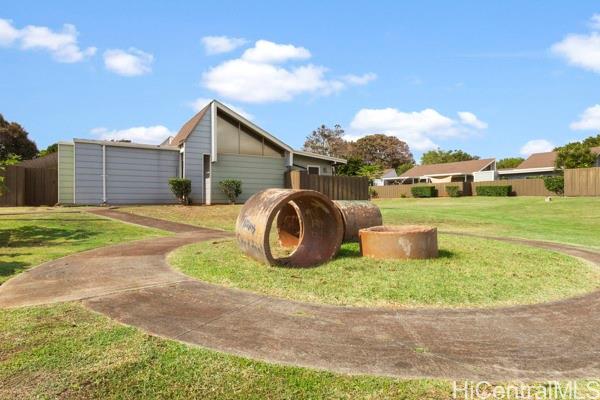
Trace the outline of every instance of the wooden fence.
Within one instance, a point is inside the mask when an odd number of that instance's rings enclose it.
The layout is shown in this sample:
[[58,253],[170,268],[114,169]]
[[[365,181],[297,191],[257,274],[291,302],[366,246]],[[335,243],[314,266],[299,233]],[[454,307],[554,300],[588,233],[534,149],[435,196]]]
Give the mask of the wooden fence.
[[0,206],[38,206],[45,205],[52,206],[58,202],[58,176],[57,169],[53,168],[28,168],[21,166],[8,166],[4,172],[0,173],[4,178],[4,184],[6,188],[6,192],[0,196]]
[[424,184],[414,184],[377,186],[371,187],[376,193],[376,198],[389,198],[412,197],[411,187],[420,186],[434,186],[437,191],[437,197],[448,197],[446,189],[447,186],[458,186],[463,196],[471,196],[471,186],[469,182],[450,182],[448,183]]
[[324,194],[333,200],[369,200],[369,183],[366,177],[335,176],[317,175],[310,175],[303,171],[289,171],[285,173],[285,184],[286,188],[315,190]]
[[472,189],[473,195],[476,195],[476,186],[497,186],[512,185],[512,195],[517,196],[552,196],[556,194],[545,189],[544,179],[536,178],[530,179],[513,179],[484,182],[472,182]]
[[600,170],[599,166],[594,168],[567,169],[564,176],[565,180],[565,196],[600,196]]

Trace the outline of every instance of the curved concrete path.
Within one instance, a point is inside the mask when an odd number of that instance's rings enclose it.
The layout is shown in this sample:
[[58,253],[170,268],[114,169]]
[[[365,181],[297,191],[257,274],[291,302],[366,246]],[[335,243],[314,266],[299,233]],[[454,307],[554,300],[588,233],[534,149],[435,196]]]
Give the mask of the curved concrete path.
[[[178,233],[171,237],[139,241],[84,252],[47,263],[18,275],[0,287],[0,307],[16,307],[65,301],[80,300],[88,307],[126,324],[141,328],[152,334],[243,356],[272,362],[324,369],[346,373],[387,375],[401,377],[435,377],[497,380],[520,379],[562,379],[600,376],[600,291],[581,297],[553,303],[498,309],[431,310],[423,309],[392,310],[314,305],[273,298],[213,285],[191,279],[171,269],[166,262],[167,253],[184,244],[226,237],[227,233],[182,225],[106,210],[96,213],[134,223],[162,228]],[[600,266],[600,253],[575,247],[526,240],[529,245],[553,249],[577,256]]]

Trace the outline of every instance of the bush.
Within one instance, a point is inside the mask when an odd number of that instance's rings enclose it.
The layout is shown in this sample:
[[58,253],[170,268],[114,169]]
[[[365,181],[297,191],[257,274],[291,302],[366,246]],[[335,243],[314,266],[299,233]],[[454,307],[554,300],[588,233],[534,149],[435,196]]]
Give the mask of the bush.
[[423,198],[436,197],[437,193],[437,192],[434,186],[415,186],[411,188],[411,192],[414,198]]
[[224,193],[229,200],[231,204],[234,204],[238,197],[242,192],[242,183],[240,180],[232,179],[227,179],[219,182],[219,186],[220,190]]
[[379,195],[377,191],[374,187],[369,187],[369,196],[372,198],[378,198]]
[[499,185],[497,186],[476,186],[476,192],[478,196],[509,196],[512,192],[512,185]]
[[460,197],[461,195],[461,193],[458,186],[452,185],[450,186],[446,186],[446,193],[447,193],[449,197]]
[[169,185],[172,192],[176,197],[182,204],[189,204],[189,196],[191,192],[191,180],[182,178],[170,178],[169,181]]
[[560,175],[556,176],[547,176],[543,178],[544,180],[544,185],[547,190],[552,192],[558,195],[562,195],[564,192],[564,177]]

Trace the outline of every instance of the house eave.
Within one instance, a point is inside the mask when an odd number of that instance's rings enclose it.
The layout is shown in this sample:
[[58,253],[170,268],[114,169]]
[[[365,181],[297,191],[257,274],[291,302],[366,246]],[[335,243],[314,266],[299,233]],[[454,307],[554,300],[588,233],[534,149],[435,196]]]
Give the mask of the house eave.
[[[96,144],[101,145],[115,147],[138,148],[143,149],[150,149],[172,151],[179,151],[179,146],[153,145],[145,144],[126,142],[121,142],[98,140],[88,139],[84,139],[74,138],[72,143]],[[63,143],[66,144],[71,144],[69,143]]]

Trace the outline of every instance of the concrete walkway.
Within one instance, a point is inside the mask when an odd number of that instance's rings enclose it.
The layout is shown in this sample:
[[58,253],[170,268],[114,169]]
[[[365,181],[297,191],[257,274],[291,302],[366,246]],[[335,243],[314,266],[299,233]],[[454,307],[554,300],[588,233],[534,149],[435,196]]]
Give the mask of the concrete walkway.
[[[372,374],[402,377],[435,377],[497,380],[518,379],[562,379],[600,376],[600,292],[559,302],[499,309],[436,310],[418,309],[393,310],[312,305],[263,296],[193,280],[171,269],[166,262],[166,254],[182,245],[230,236],[224,232],[204,229],[101,209],[98,214],[131,222],[180,232],[174,236],[140,241],[88,251],[50,262],[16,276],[0,287],[0,307],[13,307],[79,300],[88,307],[126,324],[138,327],[152,334],[229,353],[277,363],[290,364],[354,374]],[[529,245],[552,249],[581,257],[600,266],[600,253],[569,246],[526,240]]]

